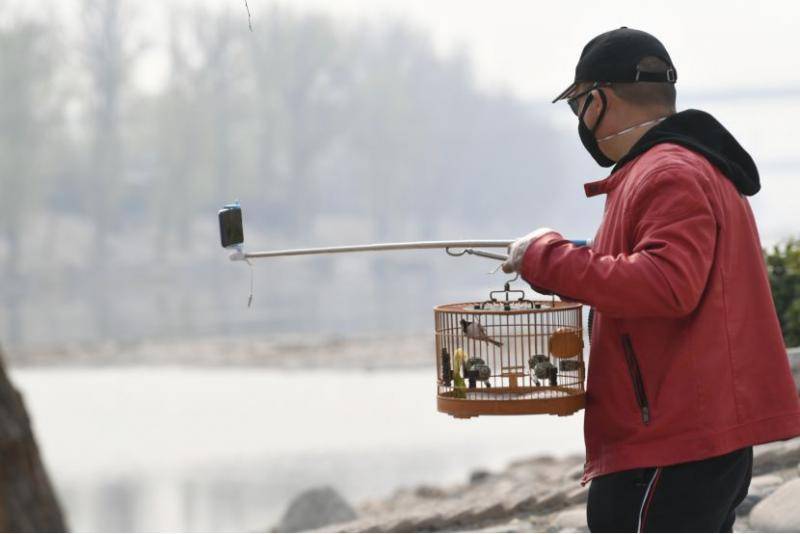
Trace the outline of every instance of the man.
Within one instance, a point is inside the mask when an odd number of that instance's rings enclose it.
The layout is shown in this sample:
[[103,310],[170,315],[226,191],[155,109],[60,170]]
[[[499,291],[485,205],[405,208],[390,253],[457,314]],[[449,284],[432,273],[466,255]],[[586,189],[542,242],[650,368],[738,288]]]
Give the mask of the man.
[[575,80],[554,102],[565,98],[578,118],[580,141],[600,166],[615,166],[609,178],[584,185],[587,196],[607,194],[603,220],[591,247],[576,247],[555,231],[542,228],[513,243],[504,271],[517,271],[533,287],[590,305],[590,352],[585,417],[586,462],[582,483],[591,482],[587,504],[588,525],[592,531],[732,531],[736,508],[747,494],[752,470],[752,445],[800,436],[800,407],[774,307],[754,218],[746,198],[760,190],[759,175],[751,158],[726,129],[708,114],[694,109],[675,113],[676,69],[662,44],[650,34],[624,27],[601,35],[587,43],[577,64]]

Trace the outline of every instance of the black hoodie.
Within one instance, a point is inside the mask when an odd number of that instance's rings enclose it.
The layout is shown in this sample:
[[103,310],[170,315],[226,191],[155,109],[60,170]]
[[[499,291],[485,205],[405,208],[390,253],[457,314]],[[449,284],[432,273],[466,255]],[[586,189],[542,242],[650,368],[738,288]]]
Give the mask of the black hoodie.
[[633,146],[627,154],[617,162],[613,170],[615,172],[629,161],[658,144],[667,142],[680,145],[702,155],[728,178],[742,194],[752,196],[760,190],[759,174],[755,164],[751,157],[728,131],[712,115],[698,110],[690,109],[675,114],[668,117],[645,133]]

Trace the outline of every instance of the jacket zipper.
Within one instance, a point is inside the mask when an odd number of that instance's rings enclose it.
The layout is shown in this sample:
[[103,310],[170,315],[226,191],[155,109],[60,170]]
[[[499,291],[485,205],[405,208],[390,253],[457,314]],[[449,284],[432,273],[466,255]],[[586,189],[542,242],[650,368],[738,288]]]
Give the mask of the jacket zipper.
[[640,370],[632,345],[629,334],[622,334],[622,342],[626,360],[632,381],[637,403],[641,412],[644,425],[649,424],[650,418],[650,414],[649,403],[645,391]]

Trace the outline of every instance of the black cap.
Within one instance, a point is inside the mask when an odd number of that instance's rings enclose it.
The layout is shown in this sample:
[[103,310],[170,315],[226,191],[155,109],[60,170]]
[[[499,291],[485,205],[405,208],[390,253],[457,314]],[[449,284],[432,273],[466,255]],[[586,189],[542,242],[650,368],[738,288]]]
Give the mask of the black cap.
[[[623,27],[604,33],[594,38],[584,47],[575,71],[575,81],[552,102],[556,102],[567,97],[573,92],[577,84],[583,82],[620,82],[625,83],[640,82],[663,82],[674,83],[677,79],[677,72],[663,44],[651,34],[638,30]],[[639,63],[644,57],[656,57],[664,61],[668,66],[667,72],[645,72],[638,69]]]

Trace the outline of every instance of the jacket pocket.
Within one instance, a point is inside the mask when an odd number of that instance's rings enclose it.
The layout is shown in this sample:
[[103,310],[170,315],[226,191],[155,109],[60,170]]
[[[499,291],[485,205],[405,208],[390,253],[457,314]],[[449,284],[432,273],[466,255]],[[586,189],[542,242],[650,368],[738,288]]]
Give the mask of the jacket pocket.
[[632,382],[637,404],[641,413],[642,419],[645,425],[649,424],[650,418],[650,409],[637,359],[633,348],[629,334],[622,334],[622,343],[627,365]]

